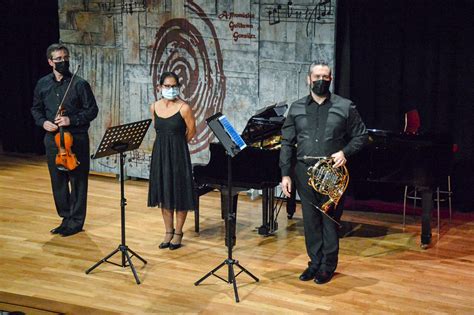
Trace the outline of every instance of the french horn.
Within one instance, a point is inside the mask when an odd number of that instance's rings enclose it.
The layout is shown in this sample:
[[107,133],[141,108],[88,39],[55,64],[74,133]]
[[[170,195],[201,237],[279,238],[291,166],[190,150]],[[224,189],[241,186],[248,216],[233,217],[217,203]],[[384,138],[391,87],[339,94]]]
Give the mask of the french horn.
[[317,208],[326,215],[330,209],[335,208],[346,189],[349,182],[349,173],[345,165],[337,168],[333,167],[334,163],[333,159],[329,157],[311,157],[305,156],[304,159],[317,159],[318,161],[312,166],[308,168],[308,176],[309,174],[308,184],[317,192],[323,195],[327,195],[329,197],[327,201]]

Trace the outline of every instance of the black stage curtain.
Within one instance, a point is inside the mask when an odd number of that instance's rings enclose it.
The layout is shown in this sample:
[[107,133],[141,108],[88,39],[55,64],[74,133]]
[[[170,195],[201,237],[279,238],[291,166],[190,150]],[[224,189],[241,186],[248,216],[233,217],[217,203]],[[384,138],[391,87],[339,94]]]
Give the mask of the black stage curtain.
[[41,128],[35,126],[30,112],[34,87],[38,79],[51,71],[46,59],[46,49],[50,44],[59,41],[58,0],[0,0],[0,40],[2,53],[0,63],[1,67],[0,76],[0,140],[3,146],[3,150],[7,152],[44,153],[43,137],[44,133]]
[[456,209],[474,211],[474,205],[471,191],[473,187],[474,141],[474,44],[472,37],[474,33],[474,0],[338,0],[335,87],[337,93],[354,101],[368,127],[387,130],[403,130],[404,112],[410,109],[417,108],[421,118],[421,132],[448,133],[460,150],[454,154],[454,200],[458,202]]

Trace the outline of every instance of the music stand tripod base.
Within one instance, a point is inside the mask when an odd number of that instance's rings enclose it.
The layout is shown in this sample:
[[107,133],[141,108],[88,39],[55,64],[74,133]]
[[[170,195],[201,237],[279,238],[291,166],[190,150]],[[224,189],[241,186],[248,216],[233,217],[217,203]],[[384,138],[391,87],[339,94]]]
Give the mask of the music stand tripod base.
[[[124,174],[125,156],[124,152],[136,149],[139,147],[151,123],[151,119],[145,120],[108,128],[102,139],[97,151],[92,158],[94,159],[120,153],[120,177],[121,199],[121,244],[113,251],[95,264],[84,273],[88,274],[100,265],[105,262],[119,266],[123,268],[130,267],[134,276],[137,285],[141,283],[131,259],[134,255],[145,264],[148,262],[137,254],[126,245],[125,236],[125,209],[126,203],[124,187]],[[108,260],[119,251],[122,255],[120,264],[115,263]]]
[[[130,267],[134,276],[136,283],[139,284],[141,283],[135,268],[132,262],[131,258],[135,256],[145,264],[148,262],[142,258],[127,246],[119,245],[118,248],[113,251],[86,271],[85,273],[88,274],[101,264],[105,262],[125,268],[126,267]],[[118,264],[107,260],[120,251],[122,254],[122,264]],[[128,254],[129,251],[132,255]],[[126,257],[126,261],[124,260]]]
[[[226,242],[228,250],[228,257],[220,264],[194,283],[196,286],[212,275],[220,279],[225,282],[234,284],[233,285],[236,303],[240,301],[237,288],[236,277],[243,272],[247,274],[257,282],[260,280],[239,264],[239,262],[232,257],[233,241],[235,238],[235,230],[236,220],[235,209],[233,208],[232,195],[232,158],[247,146],[246,145],[242,138],[238,135],[233,127],[224,115],[217,113],[206,120],[208,125],[217,138],[224,147],[227,154],[227,180],[228,200],[227,207]],[[223,265],[228,265],[228,275],[227,280],[215,274]],[[234,265],[240,268],[239,272],[235,275]]]
[[[222,263],[209,272],[193,284],[197,286],[203,281],[212,275],[227,283],[232,283],[233,285],[236,303],[240,301],[238,293],[236,281],[236,277],[243,272],[247,274],[257,282],[259,282],[259,279],[242,266],[241,266],[237,260],[231,259],[225,259]],[[217,271],[225,265],[229,266],[228,267],[228,278],[227,280],[214,273]],[[241,269],[236,275],[234,269],[234,264]]]

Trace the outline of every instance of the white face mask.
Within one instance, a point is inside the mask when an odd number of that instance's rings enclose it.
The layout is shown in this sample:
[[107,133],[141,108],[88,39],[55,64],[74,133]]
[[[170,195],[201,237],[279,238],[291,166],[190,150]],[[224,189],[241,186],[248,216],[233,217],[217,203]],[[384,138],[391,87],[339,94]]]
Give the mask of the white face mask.
[[172,88],[163,88],[161,92],[162,96],[166,99],[171,100],[177,99],[176,98],[179,94],[179,89],[178,87],[174,87]]

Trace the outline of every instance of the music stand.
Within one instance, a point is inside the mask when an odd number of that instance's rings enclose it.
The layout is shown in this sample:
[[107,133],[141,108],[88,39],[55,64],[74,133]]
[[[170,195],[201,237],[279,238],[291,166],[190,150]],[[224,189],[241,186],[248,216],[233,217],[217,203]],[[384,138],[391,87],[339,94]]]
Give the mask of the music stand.
[[[240,273],[244,272],[257,282],[260,280],[239,264],[238,260],[233,259],[232,252],[235,237],[236,215],[231,196],[232,196],[232,172],[231,170],[232,158],[237,155],[240,151],[246,147],[246,144],[227,119],[222,113],[218,113],[206,119],[208,125],[225,149],[227,154],[228,188],[228,205],[226,231],[226,243],[228,250],[228,257],[220,264],[194,283],[196,287],[198,285],[207,278],[212,275],[227,283],[232,283],[233,285],[236,303],[239,299],[236,282],[236,278]],[[227,280],[215,274],[224,265],[228,265],[228,276]],[[235,274],[234,269],[234,265],[240,268],[240,272]]]
[[[120,170],[121,206],[121,244],[113,251],[86,271],[85,273],[88,274],[101,264],[105,262],[119,266],[123,268],[130,266],[137,284],[141,284],[131,259],[134,255],[145,264],[148,262],[145,260],[128,247],[125,240],[125,211],[126,201],[124,193],[124,176],[125,152],[137,149],[140,145],[151,123],[151,119],[145,120],[126,124],[112,127],[107,129],[96,152],[91,159],[95,159],[119,153],[120,155]],[[107,260],[120,251],[122,255],[121,265]]]

